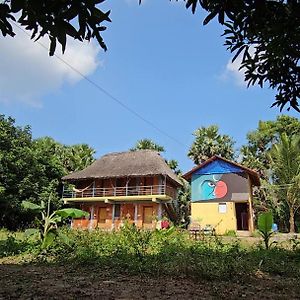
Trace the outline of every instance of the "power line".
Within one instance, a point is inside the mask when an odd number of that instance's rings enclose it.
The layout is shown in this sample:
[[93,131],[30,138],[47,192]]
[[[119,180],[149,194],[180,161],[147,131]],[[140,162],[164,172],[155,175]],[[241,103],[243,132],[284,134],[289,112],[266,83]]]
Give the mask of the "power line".
[[[95,82],[85,75],[62,58],[57,55],[54,52],[54,55],[58,60],[66,65],[72,70],[104,94],[109,98],[129,112],[139,119],[141,120],[157,131],[175,142],[185,148],[187,146],[186,145],[160,128],[151,121],[147,119],[140,114],[129,106],[113,95],[108,91]],[[15,22],[14,23],[17,28],[31,38],[31,35],[25,30],[21,27]],[[42,43],[40,41],[36,41],[39,45],[48,51],[48,47],[47,47]]]

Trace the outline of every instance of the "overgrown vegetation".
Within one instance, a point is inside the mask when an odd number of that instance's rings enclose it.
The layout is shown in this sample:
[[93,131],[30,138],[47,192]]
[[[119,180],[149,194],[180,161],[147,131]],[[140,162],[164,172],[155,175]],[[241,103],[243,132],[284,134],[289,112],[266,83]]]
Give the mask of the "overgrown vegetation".
[[0,115],[0,226],[12,230],[16,230],[22,228],[26,228],[35,218],[34,214],[30,211],[25,211],[21,205],[22,201],[29,201],[38,204],[42,201],[47,202],[51,195],[52,209],[58,209],[62,206],[62,202],[60,201],[62,188],[61,177],[71,172],[84,168],[93,162],[93,158],[94,150],[85,144],[81,144],[70,146],[63,145],[48,137],[36,139],[32,138],[31,131],[29,126],[21,127],[15,125],[15,120],[11,118],[7,118],[3,115]]
[[87,217],[90,213],[74,208],[66,208],[58,210],[51,212],[51,198],[49,198],[47,205],[42,201],[40,205],[35,204],[27,201],[23,201],[22,205],[24,209],[33,211],[35,214],[39,214],[41,218],[36,218],[39,229],[35,228],[28,229],[24,232],[31,234],[38,234],[39,238],[41,241],[41,249],[47,249],[54,241],[56,237],[60,238],[61,240],[69,245],[69,239],[58,230],[58,225],[64,220],[68,218],[78,218]]
[[2,241],[0,238],[0,257],[12,255],[25,255],[29,253],[34,253],[32,260],[38,262],[57,263],[66,265],[81,266],[87,268],[91,266],[109,270],[115,272],[145,276],[182,276],[193,278],[229,280],[253,275],[258,271],[270,274],[296,278],[300,278],[300,252],[299,247],[292,247],[296,243],[289,242],[289,247],[281,247],[280,244],[268,250],[261,246],[243,247],[238,241],[226,243],[219,237],[207,237],[202,241],[190,240],[186,232],[173,227],[167,230],[148,231],[139,229],[132,226],[127,225],[119,232],[88,231],[72,230],[65,228],[60,231],[67,236],[71,244],[67,245],[58,239],[45,251],[41,252],[38,241],[26,238],[18,238],[9,234],[4,239],[2,231]]

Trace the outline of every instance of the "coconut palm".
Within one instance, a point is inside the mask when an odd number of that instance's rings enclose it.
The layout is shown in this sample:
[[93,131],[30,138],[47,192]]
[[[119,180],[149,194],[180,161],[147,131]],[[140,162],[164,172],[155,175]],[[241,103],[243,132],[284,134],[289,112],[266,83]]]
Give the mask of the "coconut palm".
[[300,206],[300,137],[295,135],[289,136],[285,133],[281,135],[279,143],[274,145],[270,152],[269,157],[273,165],[272,172],[272,178],[274,183],[273,188],[274,192],[277,194],[279,199],[284,199],[289,209],[289,214],[290,232],[293,233],[295,232],[295,228],[294,219],[296,213]]

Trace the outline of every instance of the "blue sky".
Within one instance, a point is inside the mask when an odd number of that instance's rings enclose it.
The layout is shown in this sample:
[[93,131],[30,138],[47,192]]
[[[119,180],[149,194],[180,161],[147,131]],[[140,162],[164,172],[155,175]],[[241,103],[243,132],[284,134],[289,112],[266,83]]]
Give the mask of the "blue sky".
[[[256,128],[259,120],[274,120],[279,113],[278,109],[270,107],[274,98],[274,92],[268,89],[253,88],[247,89],[242,81],[242,75],[237,70],[237,64],[230,64],[230,55],[223,46],[222,29],[215,21],[203,28],[202,23],[205,14],[200,10],[195,16],[185,9],[183,2],[179,3],[159,0],[146,0],[140,7],[137,0],[107,0],[104,8],[111,9],[112,21],[104,35],[108,50],[106,54],[93,43],[82,46],[70,41],[66,55],[61,57],[94,82],[180,143],[176,142],[139,119],[75,73],[55,57],[49,58],[45,49],[38,44],[27,41],[27,36],[19,31],[16,39],[5,38],[0,40],[1,55],[0,70],[0,112],[15,118],[18,125],[31,125],[33,137],[50,136],[65,144],[86,143],[96,149],[98,157],[108,152],[123,151],[133,146],[138,139],[149,138],[164,146],[166,150],[165,157],[179,160],[181,170],[186,171],[194,165],[186,156],[193,139],[192,133],[197,127],[218,124],[222,133],[230,134],[236,141],[236,149],[245,143],[247,132]],[[299,117],[296,112],[284,112],[288,114]],[[42,43],[47,44],[46,39]]]

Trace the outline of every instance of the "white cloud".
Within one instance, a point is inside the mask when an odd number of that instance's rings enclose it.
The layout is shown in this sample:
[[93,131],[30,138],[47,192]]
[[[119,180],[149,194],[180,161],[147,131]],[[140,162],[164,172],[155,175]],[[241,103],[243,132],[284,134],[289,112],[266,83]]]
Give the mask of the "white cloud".
[[[236,60],[232,63],[232,57],[227,63],[225,69],[221,75],[220,78],[223,80],[228,81],[232,81],[235,85],[243,87],[247,86],[247,82],[244,81],[245,76],[245,72],[244,69],[240,70],[239,69],[241,65],[242,61],[242,55],[239,55]],[[254,54],[255,49],[253,47],[249,47],[249,52],[250,56],[253,56]]]
[[242,58],[238,57],[233,63],[231,58],[226,65],[225,69],[223,72],[221,76],[221,79],[228,81],[233,81],[234,83],[235,84],[239,86],[246,86],[246,84],[244,80],[244,72],[243,70],[239,70],[241,63]]
[[[47,37],[39,40],[47,49],[43,48],[38,42],[34,42],[22,31],[16,30],[17,35],[13,38],[8,37],[0,39],[1,58],[0,63],[0,102],[8,103],[15,102],[22,102],[34,106],[41,106],[41,98],[45,95],[58,90],[65,84],[74,84],[81,80],[81,76],[56,57],[49,57],[48,52],[49,42]],[[85,76],[89,75],[95,71],[100,62],[97,57],[99,51],[99,47],[93,43],[83,42],[68,40],[66,50],[64,55],[61,54],[61,49],[59,43],[57,46],[56,55],[72,66]]]

